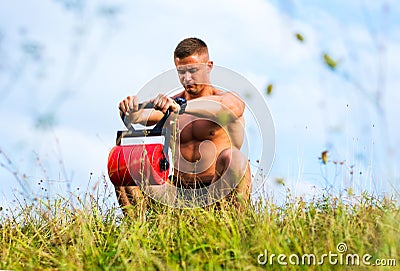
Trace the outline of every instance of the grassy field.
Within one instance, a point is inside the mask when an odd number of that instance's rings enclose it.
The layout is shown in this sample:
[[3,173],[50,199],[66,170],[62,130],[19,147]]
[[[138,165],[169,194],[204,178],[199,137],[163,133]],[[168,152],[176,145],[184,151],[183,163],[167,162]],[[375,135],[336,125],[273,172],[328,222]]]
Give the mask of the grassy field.
[[381,264],[378,270],[392,270],[400,267],[400,208],[393,200],[368,196],[337,198],[330,196],[323,196],[310,202],[288,197],[284,206],[278,206],[268,201],[255,203],[244,211],[239,211],[223,203],[220,211],[214,208],[200,209],[175,209],[155,204],[144,214],[132,210],[136,219],[123,217],[118,208],[107,206],[101,197],[86,194],[85,198],[42,200],[37,200],[32,203],[22,203],[16,210],[1,210],[1,255],[0,269],[21,270],[264,270],[345,270],[377,270],[376,264]]

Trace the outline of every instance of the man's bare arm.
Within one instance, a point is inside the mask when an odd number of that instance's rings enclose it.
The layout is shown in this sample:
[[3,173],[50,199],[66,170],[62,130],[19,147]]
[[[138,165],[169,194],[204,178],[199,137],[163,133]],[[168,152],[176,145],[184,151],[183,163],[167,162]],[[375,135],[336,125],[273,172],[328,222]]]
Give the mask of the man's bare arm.
[[193,115],[200,117],[218,121],[218,122],[223,121],[231,122],[237,119],[242,117],[245,108],[245,104],[238,95],[233,92],[224,92],[226,93],[215,95],[202,97],[198,98],[188,101],[186,108],[185,113]]

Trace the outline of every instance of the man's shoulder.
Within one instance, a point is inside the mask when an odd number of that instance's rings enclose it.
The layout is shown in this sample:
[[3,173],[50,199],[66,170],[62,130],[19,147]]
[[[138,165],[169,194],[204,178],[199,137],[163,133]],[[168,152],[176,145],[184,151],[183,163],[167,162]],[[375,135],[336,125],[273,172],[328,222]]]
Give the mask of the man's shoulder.
[[213,90],[213,95],[218,96],[234,96],[238,98],[240,98],[239,94],[237,92],[230,90],[223,90],[215,88]]
[[226,91],[218,90],[220,91],[216,94],[214,95],[219,96],[221,96],[225,98],[226,100],[226,98],[235,100],[239,101],[243,101],[243,100],[237,92],[233,91]]

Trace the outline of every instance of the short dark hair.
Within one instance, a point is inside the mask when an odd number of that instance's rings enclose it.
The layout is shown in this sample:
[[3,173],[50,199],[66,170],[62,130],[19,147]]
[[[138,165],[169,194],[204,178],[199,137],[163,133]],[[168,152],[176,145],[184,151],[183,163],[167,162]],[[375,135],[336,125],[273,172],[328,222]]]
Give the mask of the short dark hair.
[[177,46],[174,52],[174,58],[180,58],[180,59],[196,54],[200,54],[207,53],[208,55],[208,50],[207,46],[205,42],[198,38],[190,37],[192,38],[187,38],[181,41]]

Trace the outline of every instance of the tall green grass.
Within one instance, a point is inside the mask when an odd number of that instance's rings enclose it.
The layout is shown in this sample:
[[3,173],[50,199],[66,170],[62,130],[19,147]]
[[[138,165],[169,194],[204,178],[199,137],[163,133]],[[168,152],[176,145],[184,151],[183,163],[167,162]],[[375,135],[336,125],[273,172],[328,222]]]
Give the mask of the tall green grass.
[[[50,200],[37,200],[32,203],[21,203],[19,207],[1,216],[1,236],[0,269],[25,270],[221,270],[279,270],[283,269],[296,270],[375,270],[376,266],[351,266],[343,264],[331,265],[326,258],[323,265],[309,264],[291,265],[288,258],[292,253],[301,258],[303,254],[315,254],[319,262],[321,254],[338,253],[338,243],[345,243],[348,249],[343,255],[356,253],[360,255],[368,254],[372,255],[371,264],[377,259],[396,259],[397,269],[400,264],[400,209],[394,200],[385,198],[380,199],[365,194],[359,197],[337,198],[327,195],[309,202],[288,197],[284,206],[275,205],[272,201],[259,201],[244,210],[237,210],[224,201],[219,208],[191,209],[174,209],[153,203],[144,214],[132,206],[131,217],[124,217],[116,206],[107,206],[101,196],[87,195],[83,198],[77,197],[73,200],[60,197]],[[267,259],[272,254],[286,254],[288,266],[279,265],[275,256],[273,263],[260,264],[268,253]],[[392,266],[379,268],[379,270],[394,270]]]

